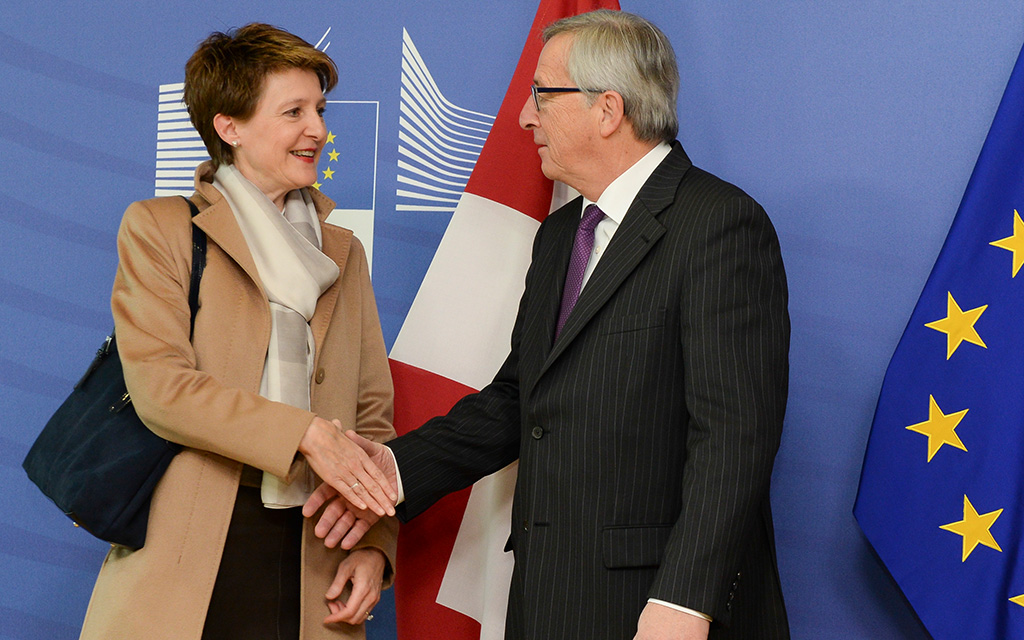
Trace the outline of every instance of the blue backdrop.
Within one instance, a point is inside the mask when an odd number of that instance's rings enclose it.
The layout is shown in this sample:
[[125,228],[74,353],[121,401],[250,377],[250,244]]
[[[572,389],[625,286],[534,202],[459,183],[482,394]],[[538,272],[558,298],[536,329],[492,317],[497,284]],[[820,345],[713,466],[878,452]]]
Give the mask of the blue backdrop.
[[[622,8],[653,19],[675,44],[682,77],[680,138],[695,163],[741,186],[764,205],[778,228],[790,284],[793,334],[790,405],[772,487],[781,569],[794,638],[926,638],[925,634],[866,544],[851,514],[865,444],[882,376],[952,219],[1024,37],[1024,6],[1007,1],[858,2],[621,0]],[[112,0],[101,5],[37,0],[0,5],[0,345],[0,638],[43,640],[75,638],[106,546],[74,528],[26,480],[20,465],[28,446],[91,357],[91,349],[111,326],[108,297],[116,262],[114,233],[127,203],[154,195],[160,86],[181,82],[185,60],[204,35],[257,20],[277,24],[315,43],[322,38],[343,72],[327,122],[334,129],[365,122],[352,136],[361,160],[348,172],[353,178],[351,208],[373,210],[373,277],[388,345],[393,341],[448,221],[447,212],[398,211],[399,113],[404,29],[445,97],[460,107],[495,115],[537,7],[533,0],[481,0],[346,2],[207,1],[197,13],[194,3]],[[375,637],[390,637],[388,616],[378,616]]]

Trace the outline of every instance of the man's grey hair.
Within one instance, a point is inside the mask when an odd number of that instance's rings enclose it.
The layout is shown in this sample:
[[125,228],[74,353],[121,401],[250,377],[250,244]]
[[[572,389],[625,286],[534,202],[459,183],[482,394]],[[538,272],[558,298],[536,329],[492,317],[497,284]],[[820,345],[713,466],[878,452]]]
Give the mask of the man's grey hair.
[[598,10],[558,20],[547,27],[541,35],[545,44],[557,35],[567,34],[573,37],[567,60],[567,72],[592,105],[600,92],[612,90],[620,94],[624,104],[624,114],[631,124],[637,138],[647,142],[663,141],[671,143],[679,133],[676,103],[679,86],[679,75],[674,51],[663,32],[644,18],[622,11]]

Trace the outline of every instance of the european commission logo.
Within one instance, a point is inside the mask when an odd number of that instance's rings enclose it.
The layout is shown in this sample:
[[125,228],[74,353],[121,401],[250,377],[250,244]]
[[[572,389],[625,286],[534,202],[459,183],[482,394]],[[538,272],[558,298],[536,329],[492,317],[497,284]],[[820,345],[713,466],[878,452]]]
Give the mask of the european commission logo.
[[[412,212],[454,212],[494,120],[494,116],[458,107],[445,98],[407,32],[403,30],[396,210]],[[378,173],[378,146],[380,126],[380,102],[371,100],[328,100],[325,114],[328,136],[321,157],[316,187],[335,202],[337,207],[327,219],[331,223],[353,230],[365,247],[371,268]],[[160,84],[159,91],[154,196],[189,195],[194,191],[193,175],[197,166],[209,158],[201,138],[190,122],[183,99],[183,83]],[[328,29],[316,46],[324,52],[330,46]]]

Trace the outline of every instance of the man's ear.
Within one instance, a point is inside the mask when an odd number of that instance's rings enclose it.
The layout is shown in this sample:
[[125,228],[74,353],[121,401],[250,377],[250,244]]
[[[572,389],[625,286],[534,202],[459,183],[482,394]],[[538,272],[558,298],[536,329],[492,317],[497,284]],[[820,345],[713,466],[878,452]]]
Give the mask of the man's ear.
[[230,145],[238,141],[239,135],[236,126],[235,119],[218,112],[213,119],[213,125],[220,138],[226,143]]
[[600,134],[606,138],[611,136],[622,126],[624,119],[624,106],[622,97],[618,92],[609,90],[602,93],[596,100],[595,105],[600,110],[599,117]]

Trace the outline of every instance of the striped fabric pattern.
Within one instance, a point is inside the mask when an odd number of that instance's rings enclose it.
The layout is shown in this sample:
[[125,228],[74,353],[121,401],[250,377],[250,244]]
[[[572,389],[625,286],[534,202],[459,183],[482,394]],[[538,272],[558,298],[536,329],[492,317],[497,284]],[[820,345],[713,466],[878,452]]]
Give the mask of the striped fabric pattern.
[[459,489],[519,458],[509,546],[515,553],[506,638],[629,638],[635,632],[637,619],[649,596],[712,615],[712,638],[788,638],[788,627],[777,570],[769,504],[769,480],[779,442],[787,397],[789,329],[785,275],[775,231],[761,207],[742,191],[693,166],[677,143],[637,196],[557,339],[553,335],[580,207],[578,200],[551,215],[539,228],[513,334],[511,353],[490,386],[458,403],[450,413],[392,442],[407,493],[401,516],[411,518],[449,491]]

